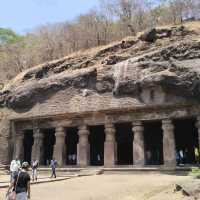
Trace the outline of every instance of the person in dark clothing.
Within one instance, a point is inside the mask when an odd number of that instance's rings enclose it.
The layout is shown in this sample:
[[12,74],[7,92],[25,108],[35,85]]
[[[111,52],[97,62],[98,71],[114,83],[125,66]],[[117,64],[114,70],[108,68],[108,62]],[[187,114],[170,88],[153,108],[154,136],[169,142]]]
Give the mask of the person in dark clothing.
[[51,171],[52,169],[52,174],[50,178],[54,178],[52,177],[56,178],[56,169],[57,161],[53,158],[50,163]]
[[26,162],[25,161],[22,165],[22,168],[20,172],[14,177],[14,181],[9,186],[7,194],[8,194],[13,187],[16,193],[16,200],[25,200],[30,199],[30,176],[27,171],[28,171],[28,166],[30,165]]

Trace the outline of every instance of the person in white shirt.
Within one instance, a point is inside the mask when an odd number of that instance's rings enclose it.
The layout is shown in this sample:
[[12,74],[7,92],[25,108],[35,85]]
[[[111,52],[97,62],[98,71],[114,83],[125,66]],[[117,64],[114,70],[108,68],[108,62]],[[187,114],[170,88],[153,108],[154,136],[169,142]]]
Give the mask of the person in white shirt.
[[17,157],[16,161],[20,170],[21,167],[21,162]]
[[19,166],[16,160],[18,159],[15,160],[12,160],[10,166],[10,175],[11,175],[10,177],[10,181],[11,183],[16,175],[17,173],[18,175],[19,167]]
[[72,157],[72,164],[76,164],[76,154],[73,154]]

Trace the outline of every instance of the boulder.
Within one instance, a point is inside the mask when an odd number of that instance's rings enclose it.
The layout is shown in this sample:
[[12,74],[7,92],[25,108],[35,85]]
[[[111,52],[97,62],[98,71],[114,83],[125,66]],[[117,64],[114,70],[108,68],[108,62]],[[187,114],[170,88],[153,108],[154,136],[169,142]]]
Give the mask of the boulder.
[[174,190],[178,191],[182,191],[183,194],[187,196],[194,197],[196,199],[200,199],[200,180],[191,180],[193,181],[183,182],[185,183],[180,183],[176,184],[176,189]]
[[157,32],[155,28],[152,29],[147,31],[140,36],[139,39],[146,42],[151,42],[149,43],[154,42],[155,42],[157,38],[156,35],[157,37]]

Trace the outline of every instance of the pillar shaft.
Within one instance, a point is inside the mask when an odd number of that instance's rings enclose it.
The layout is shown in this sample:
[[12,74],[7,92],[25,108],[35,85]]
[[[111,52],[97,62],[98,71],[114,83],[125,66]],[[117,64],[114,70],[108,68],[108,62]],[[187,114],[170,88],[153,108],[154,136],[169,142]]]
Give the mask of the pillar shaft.
[[176,156],[175,143],[174,130],[174,126],[171,120],[164,120],[162,121],[163,137],[163,147],[164,165],[167,167],[173,167],[173,169],[176,165]]
[[116,144],[115,137],[115,129],[113,124],[112,123],[108,123],[106,124],[105,125],[105,135],[106,137],[104,147],[104,165],[107,167],[111,167],[115,165],[115,156],[116,158],[115,153]]
[[32,152],[32,158],[30,159],[34,160],[38,160],[41,164],[42,162],[42,157],[43,153],[42,155],[43,149],[43,135],[40,130],[39,128],[35,128],[34,130],[33,128],[34,145],[33,143]]
[[139,166],[144,166],[145,162],[144,144],[144,139],[143,132],[144,128],[143,127],[142,122],[133,122],[133,127],[132,129],[134,134],[133,147],[133,157],[134,165]]
[[84,167],[88,166],[89,162],[89,143],[88,138],[89,132],[86,125],[84,125],[79,127],[78,136],[79,134],[79,140],[77,152],[77,160],[78,164],[80,167]]
[[65,146],[65,129],[62,127],[57,127],[56,130],[55,134],[56,140],[56,142],[54,148],[54,156],[53,156],[57,161],[59,166],[61,166],[65,164],[66,155]]
[[15,158],[17,158],[21,160],[23,160],[23,156],[24,152],[23,153],[24,149],[23,143],[24,135],[22,131],[20,134],[16,134],[16,138],[15,149]]

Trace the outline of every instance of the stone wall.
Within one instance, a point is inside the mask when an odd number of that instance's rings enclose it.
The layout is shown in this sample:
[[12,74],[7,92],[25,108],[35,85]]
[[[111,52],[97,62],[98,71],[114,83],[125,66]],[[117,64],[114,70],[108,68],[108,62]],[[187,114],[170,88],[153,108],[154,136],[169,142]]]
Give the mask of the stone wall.
[[1,113],[4,113],[1,115],[0,124],[0,164],[7,164],[9,159],[9,155],[10,145],[9,147],[10,136],[11,130],[10,132],[11,127],[10,124],[10,120],[8,118],[8,111],[4,109],[5,110],[1,109]]

